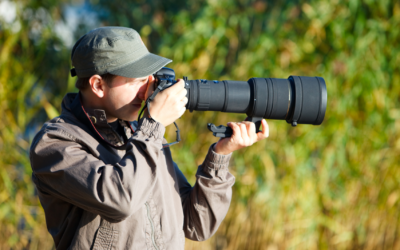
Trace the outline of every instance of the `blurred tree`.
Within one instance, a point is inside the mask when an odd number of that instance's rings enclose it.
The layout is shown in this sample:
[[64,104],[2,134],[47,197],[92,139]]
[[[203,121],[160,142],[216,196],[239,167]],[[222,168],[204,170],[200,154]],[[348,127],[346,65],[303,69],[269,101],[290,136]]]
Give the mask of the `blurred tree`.
[[31,172],[28,155],[30,139],[46,119],[58,115],[58,110],[50,103],[59,103],[62,98],[61,94],[66,91],[67,70],[62,70],[68,62],[68,51],[60,49],[64,46],[54,32],[56,23],[61,19],[59,5],[63,3],[59,1],[2,1],[0,5],[0,101],[1,105],[0,114],[2,121],[0,125],[0,177],[0,249],[51,249],[52,243],[48,237],[44,219],[44,215],[36,196],[33,184],[30,178]]

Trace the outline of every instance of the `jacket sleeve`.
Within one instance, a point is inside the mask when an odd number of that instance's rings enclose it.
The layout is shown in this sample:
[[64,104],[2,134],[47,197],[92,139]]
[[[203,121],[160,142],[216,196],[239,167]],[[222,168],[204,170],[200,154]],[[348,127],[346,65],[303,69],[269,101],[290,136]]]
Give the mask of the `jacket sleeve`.
[[98,153],[89,151],[90,147],[85,145],[79,138],[75,138],[58,127],[54,126],[46,129],[32,145],[30,152],[30,158],[33,171],[33,180],[39,189],[44,192],[91,212],[98,214],[110,222],[118,222],[128,217],[144,204],[158,177],[156,163],[161,156],[162,140],[165,129],[161,124],[144,118],[139,125],[138,129],[128,143],[125,156],[115,165],[106,164],[98,158]]
[[229,208],[232,196],[232,187],[236,179],[228,170],[229,161],[232,155],[221,155],[214,153],[212,144],[203,163],[199,166],[196,175],[196,183],[192,188],[184,176],[177,166],[175,166],[179,180],[179,188],[184,214],[184,227],[185,237],[197,241],[203,241],[211,237],[217,230],[222,221],[225,217]]

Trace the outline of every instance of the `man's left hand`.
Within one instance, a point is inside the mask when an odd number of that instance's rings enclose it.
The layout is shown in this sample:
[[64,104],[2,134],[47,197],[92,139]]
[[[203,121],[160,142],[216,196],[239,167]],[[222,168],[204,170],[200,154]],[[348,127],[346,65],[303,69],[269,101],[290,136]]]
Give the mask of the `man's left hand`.
[[235,123],[236,122],[231,122],[227,124],[233,131],[233,135],[228,138],[221,138],[214,147],[214,152],[218,154],[226,155],[231,153],[239,149],[250,146],[256,142],[265,139],[269,136],[269,128],[267,122],[263,118],[262,123],[262,131],[256,133],[255,124],[252,122],[246,121]]

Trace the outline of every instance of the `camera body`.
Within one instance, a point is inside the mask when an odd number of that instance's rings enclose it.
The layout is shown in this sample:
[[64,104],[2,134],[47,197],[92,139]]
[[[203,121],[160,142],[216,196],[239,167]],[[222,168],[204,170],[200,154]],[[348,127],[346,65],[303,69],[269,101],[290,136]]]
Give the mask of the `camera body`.
[[163,83],[164,82],[161,87],[160,91],[161,91],[172,86],[173,85],[177,82],[175,79],[175,73],[173,69],[165,67],[164,67],[158,71],[154,74],[154,76],[156,80],[156,87],[160,86],[162,82]]

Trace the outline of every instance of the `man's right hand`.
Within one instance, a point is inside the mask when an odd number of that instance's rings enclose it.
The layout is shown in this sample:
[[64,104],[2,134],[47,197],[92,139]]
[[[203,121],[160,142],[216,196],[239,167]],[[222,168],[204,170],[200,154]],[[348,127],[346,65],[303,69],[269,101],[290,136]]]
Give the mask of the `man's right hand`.
[[[177,83],[170,87],[158,93],[154,99],[150,104],[149,112],[152,118],[166,127],[182,116],[186,110],[185,106],[189,100],[186,98],[187,90],[184,88],[185,84],[184,80],[179,79]],[[155,81],[150,82],[147,90],[146,97],[150,96],[154,88]]]

